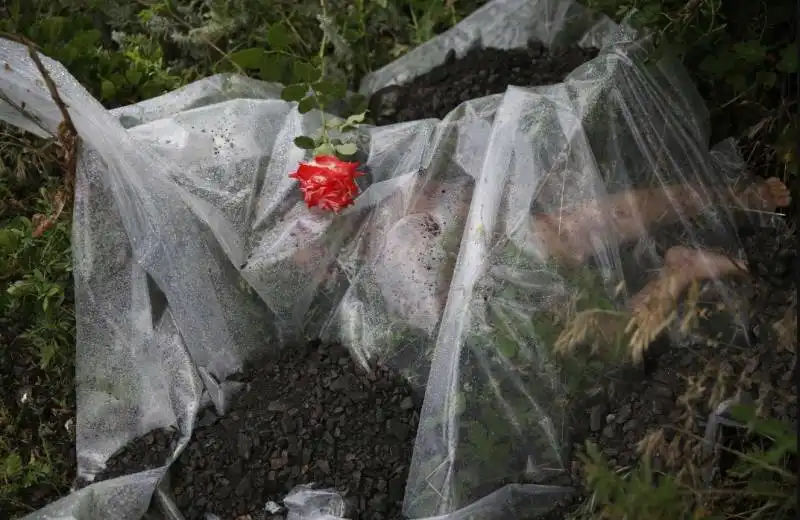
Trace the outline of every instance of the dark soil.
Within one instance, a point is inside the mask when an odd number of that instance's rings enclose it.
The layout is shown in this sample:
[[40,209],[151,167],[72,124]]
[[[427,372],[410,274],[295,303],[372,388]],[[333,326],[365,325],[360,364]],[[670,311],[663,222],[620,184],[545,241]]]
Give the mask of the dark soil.
[[388,124],[430,118],[442,118],[464,101],[504,92],[510,85],[526,87],[560,83],[575,68],[598,55],[598,49],[571,47],[551,52],[539,42],[531,42],[526,49],[504,50],[492,48],[474,48],[459,60],[452,51],[445,63],[403,85],[387,87],[375,93],[370,100],[370,113],[378,125]]
[[[5,483],[0,480],[0,504],[0,518],[12,519],[22,517],[46,505],[54,499],[68,493],[76,465],[74,411],[75,397],[70,385],[74,374],[43,370],[37,357],[20,341],[16,325],[24,322],[18,318],[14,324],[0,323],[0,388],[4,389],[0,398],[0,445],[0,475],[10,477]],[[21,484],[23,477],[38,470],[49,472],[34,485],[24,487],[15,495],[13,486]],[[11,464],[11,454],[19,455],[19,473],[15,473]],[[7,468],[1,467],[5,461]]]
[[96,477],[97,481],[105,480],[158,468],[164,466],[175,449],[178,439],[178,431],[170,429],[157,429],[146,434],[130,443],[108,460],[105,470]]
[[[320,345],[287,349],[279,356],[261,359],[243,376],[248,386],[231,412],[220,418],[208,411],[202,417],[191,442],[172,467],[172,486],[177,504],[188,520],[203,520],[207,512],[216,514],[223,520],[268,518],[263,508],[268,501],[279,503],[296,485],[312,483],[323,488],[334,488],[344,494],[351,519],[387,520],[403,518],[400,513],[419,414],[409,387],[400,377],[382,366],[367,373],[357,368],[345,348]],[[155,432],[133,442],[132,447],[113,457],[103,478],[161,466],[165,463],[173,448],[174,434]]]

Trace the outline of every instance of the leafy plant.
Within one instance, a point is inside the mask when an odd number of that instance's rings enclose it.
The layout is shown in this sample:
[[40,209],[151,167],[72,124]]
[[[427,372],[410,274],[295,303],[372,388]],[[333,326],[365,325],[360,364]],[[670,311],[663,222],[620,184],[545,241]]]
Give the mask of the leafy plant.
[[796,118],[797,96],[791,94],[796,82],[798,49],[792,22],[795,18],[795,3],[788,0],[760,3],[725,2],[720,0],[587,0],[586,4],[618,20],[628,17],[631,24],[649,29],[661,50],[678,56],[688,68],[710,108],[714,141],[733,135],[744,140],[747,159],[757,163],[764,176],[789,177],[797,165],[793,144],[797,135]]
[[631,519],[646,518],[655,520],[692,519],[724,519],[743,518],[740,507],[731,507],[729,499],[748,503],[747,519],[786,519],[795,517],[797,510],[797,477],[793,469],[797,455],[797,435],[787,423],[773,419],[757,417],[755,409],[749,406],[737,406],[732,409],[733,416],[766,443],[754,443],[741,452],[722,445],[723,450],[734,454],[735,463],[719,486],[707,487],[688,478],[654,471],[649,455],[643,454],[638,465],[628,471],[616,471],[611,469],[605,457],[593,443],[588,441],[583,459],[586,487],[591,496],[576,514],[575,519]]
[[[73,297],[72,290],[69,222],[62,217],[42,236],[33,237],[35,226],[31,218],[34,213],[49,214],[51,201],[47,195],[58,180],[49,178],[41,191],[28,195],[20,192],[20,186],[8,183],[7,177],[0,180],[0,191],[4,192],[4,205],[0,205],[0,307],[0,384],[7,389],[6,398],[0,402],[0,511],[4,511],[7,503],[31,507],[27,493],[38,486],[47,485],[62,491],[68,489],[73,462],[61,455],[72,445],[71,435],[64,435],[64,427],[69,420],[74,405],[72,369],[75,327],[71,301]],[[21,207],[28,211],[19,215]]]
[[686,506],[680,498],[682,490],[675,480],[668,475],[658,479],[648,459],[643,460],[638,467],[626,472],[615,471],[610,468],[603,455],[594,443],[588,442],[583,460],[587,488],[592,494],[587,510],[591,509],[591,517],[602,520],[637,519],[641,518],[670,520],[686,518]]

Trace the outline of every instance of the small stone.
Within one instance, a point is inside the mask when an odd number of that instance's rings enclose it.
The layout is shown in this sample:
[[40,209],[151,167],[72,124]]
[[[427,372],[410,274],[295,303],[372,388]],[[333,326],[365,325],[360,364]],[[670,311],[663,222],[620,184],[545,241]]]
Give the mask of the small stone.
[[638,426],[638,422],[636,419],[632,419],[628,421],[623,425],[623,432],[629,432],[635,430]]
[[251,477],[248,473],[245,477],[240,480],[236,487],[234,492],[237,496],[242,497],[246,496],[250,493],[252,485]]
[[383,512],[387,509],[388,505],[388,496],[383,493],[378,493],[371,498],[368,502],[369,507],[371,511],[378,512]]
[[602,429],[606,415],[607,407],[605,404],[598,404],[593,407],[590,412],[590,427],[592,432],[598,432]]
[[324,474],[328,475],[331,473],[331,469],[330,464],[327,460],[321,459],[323,460],[317,460],[316,465]]
[[339,377],[330,384],[330,389],[334,391],[339,391],[347,389],[349,385],[348,379],[344,377]]
[[396,476],[389,481],[388,490],[390,496],[392,500],[398,501],[402,500],[405,493],[406,483],[405,479],[399,476]]
[[277,400],[269,403],[268,408],[267,406],[267,411],[275,413],[279,413],[286,412],[289,407],[287,403]]
[[410,428],[407,425],[396,420],[390,420],[392,419],[386,421],[386,428],[393,436],[399,440],[405,440],[408,436],[410,432]]
[[400,404],[400,408],[403,410],[410,410],[415,407],[414,406],[413,399],[409,396],[402,400]]
[[617,424],[621,424],[626,422],[630,417],[632,412],[632,408],[630,404],[625,404],[619,409],[616,415],[616,420]]
[[238,441],[238,453],[240,457],[246,461],[250,458],[252,450],[252,442],[249,436],[242,433],[239,433],[237,437]]
[[657,384],[653,386],[653,391],[655,396],[666,400],[673,400],[674,396],[672,389],[665,385],[661,384]]
[[352,392],[349,394],[349,398],[356,403],[365,401],[369,398],[369,394],[365,392]]

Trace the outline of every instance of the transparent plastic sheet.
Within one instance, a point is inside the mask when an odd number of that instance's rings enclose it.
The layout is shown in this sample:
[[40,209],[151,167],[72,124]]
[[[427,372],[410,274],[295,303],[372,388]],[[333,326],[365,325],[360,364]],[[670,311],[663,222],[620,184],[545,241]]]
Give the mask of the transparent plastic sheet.
[[298,486],[285,497],[284,503],[288,511],[286,520],[342,520],[345,515],[346,506],[344,501],[336,490],[322,489],[315,489],[309,486]]
[[[510,89],[507,94],[467,102],[445,118],[364,129],[359,137],[368,174],[357,205],[336,219],[307,212],[287,175],[304,156],[291,139],[318,126],[319,114],[300,115],[278,96],[281,87],[234,76],[215,76],[144,103],[107,112],[57,64],[45,59],[84,141],[76,193],[74,240],[78,330],[77,374],[78,392],[77,448],[80,475],[91,479],[115,450],[156,427],[177,427],[182,435],[175,457],[188,440],[198,408],[210,402],[223,413],[239,385],[225,380],[250,356],[309,334],[344,342],[358,359],[387,358],[427,394],[406,499],[406,513],[415,518],[451,513],[448,518],[500,518],[545,510],[570,489],[547,485],[547,477],[564,472],[565,411],[555,398],[564,395],[564,382],[541,335],[549,322],[528,317],[548,314],[579,282],[540,259],[521,260],[533,248],[524,230],[535,199],[538,209],[553,214],[568,202],[587,200],[649,180],[653,186],[690,180],[702,195],[718,184],[728,153],[708,154],[703,105],[679,68],[655,75],[628,51],[627,36],[609,22],[572,2],[492,1],[454,29],[365,80],[366,92],[437,65],[451,46],[460,54],[477,43],[511,47],[535,38],[549,43],[607,44],[607,51],[560,86],[530,90]],[[161,476],[151,472],[90,486],[30,516],[34,518],[138,518]],[[42,134],[55,131],[61,116],[22,47],[0,40],[0,59],[11,66],[0,72],[2,96],[35,116],[37,126],[20,119],[13,108],[0,102],[0,118]],[[605,233],[592,244],[605,290],[613,280],[627,279],[618,264],[619,248]],[[712,235],[730,246],[736,242],[728,214],[718,204],[709,206]],[[166,489],[156,494],[167,515],[178,519]],[[130,515],[110,501],[129,490]],[[648,259],[658,264],[645,239],[640,241]],[[426,377],[432,360],[435,378]],[[685,224],[687,236],[699,230]]]
[[601,48],[614,40],[618,26],[611,19],[578,3],[566,0],[493,0],[477,10],[451,29],[420,45],[384,67],[369,74],[361,81],[360,93],[368,95],[388,86],[405,83],[445,62],[447,55],[452,51],[460,57],[473,47],[489,47],[501,49],[523,48],[531,40],[540,41],[549,48],[578,44],[583,47]]
[[[742,165],[729,141],[713,152],[708,151],[705,114],[683,69],[667,60],[649,64],[644,47],[619,32],[619,40],[556,86],[508,89],[498,107],[467,220],[434,353],[406,496],[406,515],[415,518],[455,512],[510,482],[523,482],[511,508],[527,512],[541,484],[556,482],[569,471],[570,401],[598,380],[600,372],[645,349],[658,331],[666,331],[675,342],[690,341],[704,330],[744,341],[739,298],[723,279],[742,273],[741,249],[735,228],[739,219],[761,214],[766,198],[752,184],[748,192]],[[723,325],[698,318],[701,305],[714,318],[724,313]],[[675,303],[684,288],[695,294],[692,303]]]

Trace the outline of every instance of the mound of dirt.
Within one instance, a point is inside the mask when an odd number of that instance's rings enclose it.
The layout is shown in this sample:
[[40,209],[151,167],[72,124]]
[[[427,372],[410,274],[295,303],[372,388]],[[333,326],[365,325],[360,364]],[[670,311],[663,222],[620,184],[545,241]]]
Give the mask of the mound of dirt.
[[[306,484],[335,489],[344,494],[350,518],[376,520],[399,519],[420,410],[404,380],[386,368],[378,366],[368,373],[357,367],[346,350],[337,346],[313,345],[306,348],[286,349],[280,356],[258,359],[242,377],[248,385],[229,414],[218,418],[207,412],[196,429],[192,440],[172,467],[171,482],[177,504],[188,520],[204,520],[209,512],[223,520],[268,518],[265,506],[270,501],[278,503],[297,485]],[[109,461],[109,468],[101,479],[162,466],[174,449],[174,434],[155,432],[136,441]]]
[[539,86],[559,83],[575,68],[598,55],[597,49],[590,48],[570,47],[551,52],[541,43],[531,42],[526,49],[503,50],[492,48],[474,48],[458,60],[452,51],[445,63],[403,85],[387,87],[375,93],[370,100],[370,113],[379,125],[433,118],[442,118],[460,104],[468,100],[505,92],[509,86]]

